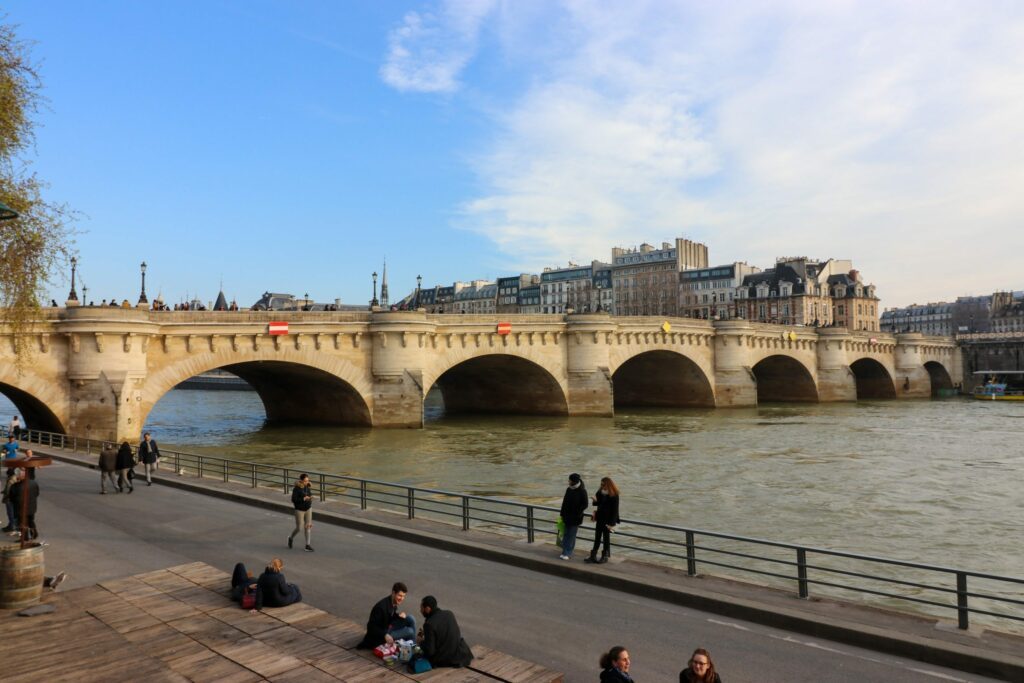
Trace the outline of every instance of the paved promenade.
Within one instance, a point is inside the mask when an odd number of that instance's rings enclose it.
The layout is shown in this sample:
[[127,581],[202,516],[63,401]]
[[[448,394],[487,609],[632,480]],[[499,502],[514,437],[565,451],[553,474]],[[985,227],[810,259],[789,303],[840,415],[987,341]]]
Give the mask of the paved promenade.
[[[980,681],[995,680],[698,610],[659,599],[658,574],[664,582],[668,573],[627,562],[602,569],[610,575],[649,580],[649,596],[618,591],[556,574],[560,572],[593,571],[580,563],[552,563],[561,569],[546,573],[483,558],[497,556],[483,546],[499,549],[526,562],[546,562],[555,555],[553,547],[520,543],[482,533],[443,529],[428,522],[357,511],[342,505],[343,514],[367,529],[389,519],[393,537],[320,522],[314,531],[315,554],[284,546],[293,519],[283,512],[163,485],[137,487],[134,494],[98,496],[98,473],[78,466],[59,464],[42,471],[38,525],[48,543],[47,571],[68,570],[70,588],[199,560],[227,570],[239,560],[256,572],[274,555],[284,558],[287,580],[300,584],[309,602],[340,616],[363,622],[374,601],[387,593],[394,579],[409,584],[411,607],[428,592],[457,614],[468,642],[489,646],[566,673],[566,681],[596,681],[598,654],[612,645],[623,644],[630,649],[637,682],[674,681],[693,647],[710,648],[724,681]],[[884,635],[915,635],[895,631],[917,621],[916,629],[963,651],[1012,658],[1019,640],[937,631],[923,620],[881,617],[863,628]],[[803,608],[806,603],[748,588],[747,601],[763,595],[765,610],[784,607]],[[233,495],[264,500],[270,505],[288,502],[282,494],[236,488]],[[414,532],[433,541],[428,546],[394,537]],[[712,580],[697,580],[711,596],[722,586]],[[470,554],[452,552],[447,536],[455,537]],[[197,484],[197,480],[169,475],[169,483]],[[868,617],[844,610],[835,620]],[[204,481],[211,490],[224,486]]]

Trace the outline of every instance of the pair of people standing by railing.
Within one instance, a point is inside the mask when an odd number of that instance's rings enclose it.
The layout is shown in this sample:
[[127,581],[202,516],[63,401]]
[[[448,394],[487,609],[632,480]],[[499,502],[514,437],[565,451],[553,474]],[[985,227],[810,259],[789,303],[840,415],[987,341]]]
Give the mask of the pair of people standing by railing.
[[[606,563],[610,555],[610,533],[619,522],[619,489],[610,477],[603,477],[599,489],[592,499],[595,509],[590,518],[595,522],[595,538],[589,557],[584,560],[588,563]],[[575,547],[578,532],[590,503],[587,498],[587,492],[581,477],[577,472],[569,476],[568,486],[563,497],[560,513],[564,529],[562,540],[562,551],[559,557],[563,560],[570,560]],[[596,555],[599,549],[603,549],[600,558]]]

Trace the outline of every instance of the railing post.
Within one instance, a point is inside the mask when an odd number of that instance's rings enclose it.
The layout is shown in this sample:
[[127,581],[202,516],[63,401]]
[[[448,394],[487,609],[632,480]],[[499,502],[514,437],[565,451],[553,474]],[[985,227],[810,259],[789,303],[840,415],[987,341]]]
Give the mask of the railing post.
[[258,485],[257,480],[257,466],[254,462],[250,464],[251,471],[250,476],[251,474],[251,487],[255,489]]
[[288,493],[289,471],[286,467],[283,471],[283,476],[282,483],[283,491],[286,495]]
[[462,524],[464,532],[470,530],[470,500],[468,496],[462,496]]
[[229,461],[226,459],[222,461],[223,463],[223,480],[226,484],[229,480]]
[[198,455],[198,478],[203,479],[203,467],[204,461],[202,455]]
[[182,474],[182,469],[180,466],[180,453],[175,450],[174,454],[174,464],[175,474]]
[[535,539],[535,527],[534,510],[533,506],[527,506],[527,539],[528,543],[533,543]]
[[799,597],[804,599],[808,598],[808,578],[807,573],[806,550],[803,548],[797,548],[798,593]]
[[78,451],[78,440],[77,436],[73,436],[73,451],[76,455]]
[[697,565],[695,553],[695,540],[693,531],[685,531],[686,539],[687,567],[687,572],[689,576],[695,576],[697,573]]
[[90,455],[91,453],[91,439],[87,438],[86,441],[86,455]]
[[966,631],[969,627],[969,617],[967,587],[967,574],[963,572],[956,572],[957,592],[958,627]]
[[410,487],[407,490],[407,497],[408,519],[414,519],[415,515],[415,500],[414,489]]
[[362,510],[367,510],[367,482],[364,480],[360,480],[360,506]]
[[322,472],[319,475],[319,488],[320,494],[319,496],[320,502],[324,502],[326,499],[325,480],[325,476]]

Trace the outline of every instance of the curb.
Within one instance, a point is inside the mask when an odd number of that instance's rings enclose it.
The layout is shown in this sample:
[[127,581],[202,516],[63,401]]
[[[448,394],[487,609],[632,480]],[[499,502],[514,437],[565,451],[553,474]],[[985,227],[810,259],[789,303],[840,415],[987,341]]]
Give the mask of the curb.
[[[317,519],[323,523],[352,529],[560,577],[626,593],[798,633],[985,676],[1024,681],[1024,659],[987,651],[970,651],[964,646],[850,622],[825,620],[796,610],[789,610],[731,596],[713,596],[685,589],[674,584],[655,584],[620,576],[587,570],[564,563],[531,557],[467,540],[463,541],[425,531],[408,529],[375,521],[344,516],[335,512],[318,510]],[[278,502],[238,491],[216,489],[205,486],[201,481],[156,474],[153,478],[154,483],[205,495],[212,495],[235,502],[290,515],[293,508],[289,502]],[[92,469],[97,466],[63,454],[48,452],[56,461]]]

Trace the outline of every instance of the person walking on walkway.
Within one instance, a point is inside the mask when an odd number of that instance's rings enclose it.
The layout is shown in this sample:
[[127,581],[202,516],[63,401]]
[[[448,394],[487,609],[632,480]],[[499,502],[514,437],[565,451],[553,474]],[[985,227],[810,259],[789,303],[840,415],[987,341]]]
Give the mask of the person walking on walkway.
[[134,477],[133,468],[135,463],[129,442],[123,441],[116,454],[116,462],[115,462],[118,478],[117,483],[119,491],[123,492],[125,486],[127,486],[129,495],[133,490],[132,480]]
[[39,486],[34,477],[34,467],[27,470],[19,468],[17,472],[17,482],[14,486],[11,493],[11,501],[19,513],[25,509],[23,499],[28,495],[27,508],[27,515],[25,519],[19,519],[22,534],[27,534],[27,540],[38,538],[38,533],[35,519],[39,494]]
[[117,452],[114,448],[112,443],[105,442],[101,450],[98,463],[101,474],[100,478],[101,484],[101,494],[106,494],[106,483],[109,478],[114,493],[118,492],[118,485],[114,475],[117,470]]
[[616,646],[600,656],[599,664],[602,669],[600,676],[600,683],[632,683],[633,680],[629,673],[631,663],[628,651],[623,646]]
[[578,472],[569,475],[568,486],[564,494],[560,511],[560,515],[565,527],[562,544],[562,551],[559,559],[570,560],[573,553],[579,528],[583,521],[586,509],[589,505],[587,491]]
[[[594,543],[589,557],[584,560],[588,563],[606,563],[610,555],[610,532],[619,522],[619,490],[610,477],[603,477],[600,483],[600,488],[593,500],[596,509],[592,516],[596,524]],[[603,550],[600,559],[597,558],[597,551],[603,542]]]
[[367,630],[362,641],[357,645],[357,649],[371,649],[388,642],[388,638],[395,640],[410,640],[416,637],[416,624],[414,616],[398,611],[399,607],[406,597],[408,590],[405,584],[401,582],[395,582],[392,588],[391,594],[378,601],[372,609],[367,624]]
[[440,609],[435,597],[428,595],[422,599],[420,610],[425,620],[421,634],[416,637],[421,648],[422,656],[434,667],[461,667],[468,666],[474,656],[466,641],[462,638],[460,628],[453,612]]
[[19,416],[14,414],[9,424],[9,434],[14,436],[16,439],[20,437],[22,429]]
[[687,667],[679,673],[679,683],[722,683],[721,679],[715,668],[709,653],[706,649],[698,648],[692,654]]
[[282,607],[302,601],[302,596],[300,590],[296,585],[287,583],[282,571],[284,562],[279,558],[273,558],[257,581],[256,600],[255,607],[252,612],[261,610],[264,606],[273,607]]
[[137,453],[140,461],[144,464],[147,486],[152,486],[151,474],[158,468],[159,459],[160,455],[156,441],[152,439],[150,432],[145,432],[142,440],[139,445]]
[[305,550],[312,553],[314,550],[310,543],[311,539],[312,519],[312,502],[311,485],[308,474],[302,472],[294,486],[291,497],[294,508],[295,518],[295,528],[288,538],[287,543],[289,548],[293,548],[293,540],[300,530],[304,531],[305,543]]

